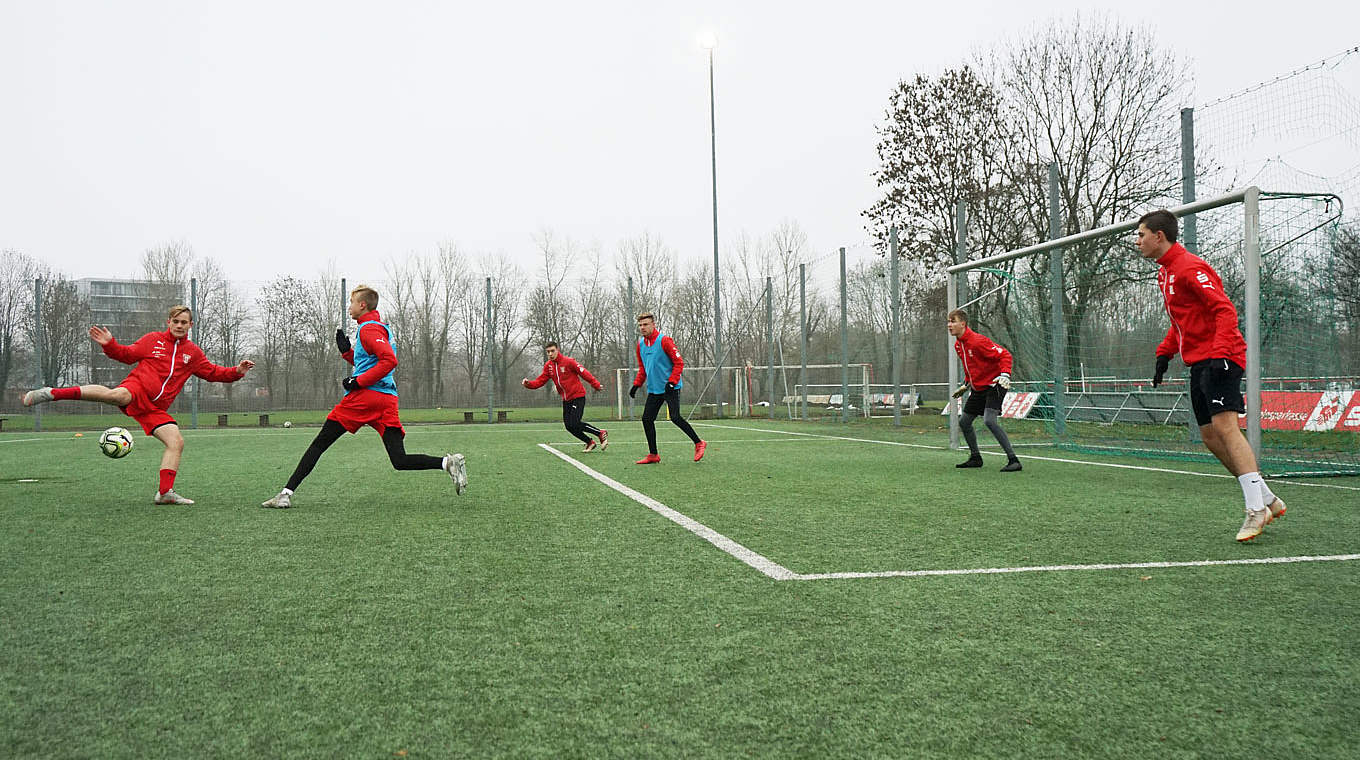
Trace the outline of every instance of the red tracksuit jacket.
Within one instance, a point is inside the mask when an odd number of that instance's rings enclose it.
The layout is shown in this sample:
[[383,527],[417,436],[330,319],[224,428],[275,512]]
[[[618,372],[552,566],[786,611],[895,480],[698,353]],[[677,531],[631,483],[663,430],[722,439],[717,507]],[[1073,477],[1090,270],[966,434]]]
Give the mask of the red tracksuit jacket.
[[966,328],[963,334],[954,341],[954,348],[963,363],[964,379],[973,389],[981,391],[992,385],[1000,374],[1010,372],[1012,365],[1012,356],[1008,350],[996,344],[987,337]]
[[528,387],[535,389],[543,386],[549,378],[564,402],[584,397],[586,393],[581,381],[582,378],[598,391],[604,386],[574,359],[559,353],[555,360],[546,361],[539,377],[528,382]]
[[147,402],[162,410],[168,409],[190,376],[197,376],[212,382],[234,382],[244,376],[237,368],[217,365],[208,360],[202,350],[186,337],[177,340],[167,330],[147,334],[128,347],[113,340],[102,347],[103,352],[111,358],[126,364],[137,364],[129,375],[121,384],[140,392]]
[[1246,362],[1246,345],[1238,326],[1237,312],[1233,304],[1224,292],[1220,277],[1205,261],[1191,253],[1179,243],[1175,243],[1157,262],[1160,266],[1157,279],[1171,323],[1166,336],[1156,350],[1158,356],[1173,356],[1179,353],[1188,366],[1207,359],[1226,358],[1245,368]]

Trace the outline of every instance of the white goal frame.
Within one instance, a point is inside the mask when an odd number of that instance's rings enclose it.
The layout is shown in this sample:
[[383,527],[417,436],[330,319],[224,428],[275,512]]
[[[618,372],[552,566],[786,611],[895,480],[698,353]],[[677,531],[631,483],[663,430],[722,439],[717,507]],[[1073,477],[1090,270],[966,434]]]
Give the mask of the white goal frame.
[[[1260,272],[1261,255],[1259,235],[1260,217],[1260,187],[1252,186],[1232,193],[1168,209],[1179,218],[1237,203],[1243,204],[1243,241],[1242,250],[1245,279],[1246,394],[1246,437],[1257,458],[1261,457]],[[1061,251],[1064,247],[1138,229],[1138,220],[1134,219],[1070,235],[1016,250],[948,267],[946,282],[948,310],[958,309],[958,276],[983,267],[990,267],[1018,258],[1056,252],[1057,271],[1061,272]],[[949,357],[949,388],[957,387],[960,381],[958,360],[952,347],[952,338],[946,338]],[[958,449],[958,404],[950,404],[950,447]],[[1047,380],[1054,381],[1055,406],[1062,407],[1066,377],[1057,382],[1053,377]],[[1064,342],[1060,335],[1054,342],[1060,352]],[[1060,317],[1054,324],[1062,325]]]

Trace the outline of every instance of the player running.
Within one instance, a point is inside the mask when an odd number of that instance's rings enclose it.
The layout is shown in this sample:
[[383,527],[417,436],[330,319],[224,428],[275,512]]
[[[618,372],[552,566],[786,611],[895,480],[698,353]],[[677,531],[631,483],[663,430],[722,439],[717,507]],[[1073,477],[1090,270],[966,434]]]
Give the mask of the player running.
[[1157,347],[1153,386],[1160,385],[1172,359],[1178,352],[1190,369],[1190,393],[1192,409],[1204,444],[1238,481],[1243,491],[1246,515],[1235,539],[1241,543],[1259,536],[1266,525],[1287,512],[1284,502],[1271,491],[1260,475],[1255,455],[1239,429],[1238,415],[1246,410],[1240,387],[1246,364],[1246,344],[1239,330],[1236,308],[1224,292],[1220,276],[1204,261],[1177,242],[1178,221],[1169,210],[1157,210],[1141,216],[1136,236],[1141,255],[1158,263],[1157,281],[1171,322],[1163,342]]
[[958,308],[948,314],[947,330],[955,338],[954,347],[963,364],[965,382],[953,395],[957,398],[970,391],[959,419],[959,426],[970,449],[970,457],[956,468],[978,468],[984,466],[972,424],[978,415],[983,415],[984,422],[1008,457],[1007,464],[1001,468],[1001,472],[1019,472],[1022,467],[1012,448],[1008,437],[998,422],[1004,398],[1010,386],[1011,353],[988,338],[969,329],[967,313]]
[[352,344],[342,328],[336,330],[336,343],[342,357],[353,365],[355,372],[341,381],[346,395],[330,412],[322,428],[303,455],[286,485],[278,495],[262,503],[265,508],[290,508],[292,495],[314,467],[322,454],[345,432],[354,433],[362,426],[369,425],[379,432],[393,467],[398,470],[422,470],[443,469],[454,482],[456,494],[463,494],[468,484],[464,455],[448,453],[442,457],[406,453],[404,446],[404,433],[399,416],[397,389],[393,375],[398,362],[390,342],[392,332],[377,310],[378,293],[368,286],[360,285],[351,291],[348,313],[358,324],[358,346]]
[[187,337],[194,320],[188,306],[176,305],[169,309],[166,330],[148,333],[130,345],[119,344],[108,329],[101,326],[91,326],[88,334],[110,358],[135,366],[128,376],[114,389],[96,384],[58,388],[45,387],[27,392],[22,399],[25,406],[61,400],[85,400],[115,405],[140,424],[145,433],[161,441],[165,447],[159,472],[159,487],[152,503],[190,505],[194,502],[177,494],[173,488],[185,443],[177,422],[167,411],[190,376],[198,376],[210,382],[230,383],[242,379],[255,363],[244,359],[235,367],[219,366],[208,360],[202,350]]
[[[561,354],[557,342],[547,342],[544,347],[547,359],[539,376],[532,380],[526,378],[521,381],[524,388],[539,389],[551,379],[563,402],[563,424],[567,431],[585,444],[584,452],[590,452],[597,447],[604,451],[608,445],[608,432],[582,421],[586,400],[586,393],[580,380],[584,379],[597,392],[603,389],[603,385],[575,359]],[[599,441],[591,440],[590,435],[596,435]]]
[[667,405],[671,421],[691,438],[695,446],[694,462],[703,459],[707,444],[697,436],[691,425],[681,415],[679,400],[679,389],[684,386],[681,380],[683,361],[671,337],[662,334],[656,329],[654,316],[650,311],[638,315],[637,322],[640,335],[636,348],[639,370],[629,391],[630,398],[635,398],[637,390],[645,384],[648,390],[642,421],[650,453],[635,464],[651,464],[660,462],[656,443],[655,420],[662,405]]

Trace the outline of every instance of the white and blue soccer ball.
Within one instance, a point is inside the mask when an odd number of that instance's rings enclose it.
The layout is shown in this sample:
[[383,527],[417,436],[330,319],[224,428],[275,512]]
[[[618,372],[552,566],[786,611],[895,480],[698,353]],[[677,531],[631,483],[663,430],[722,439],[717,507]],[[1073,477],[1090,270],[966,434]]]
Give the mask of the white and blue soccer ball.
[[133,449],[133,439],[131,433],[123,427],[110,427],[101,434],[99,440],[100,449],[105,455],[111,458],[121,458],[127,455]]

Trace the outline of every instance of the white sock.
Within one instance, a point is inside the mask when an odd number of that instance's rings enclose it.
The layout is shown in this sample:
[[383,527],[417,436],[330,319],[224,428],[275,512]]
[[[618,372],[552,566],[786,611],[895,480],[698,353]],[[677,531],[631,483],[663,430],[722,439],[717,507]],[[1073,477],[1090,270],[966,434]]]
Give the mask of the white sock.
[[1268,506],[1274,502],[1277,497],[1265,483],[1263,478],[1260,485],[1260,491],[1263,502],[1264,505]]
[[1246,509],[1252,511],[1259,511],[1265,509],[1262,491],[1265,483],[1258,472],[1249,472],[1237,477],[1244,494]]
[[285,488],[283,488],[281,492],[282,494],[290,496],[294,493],[291,489]]

